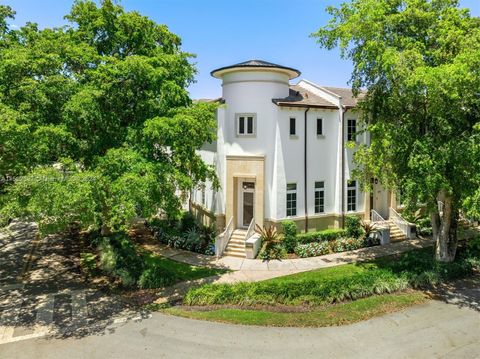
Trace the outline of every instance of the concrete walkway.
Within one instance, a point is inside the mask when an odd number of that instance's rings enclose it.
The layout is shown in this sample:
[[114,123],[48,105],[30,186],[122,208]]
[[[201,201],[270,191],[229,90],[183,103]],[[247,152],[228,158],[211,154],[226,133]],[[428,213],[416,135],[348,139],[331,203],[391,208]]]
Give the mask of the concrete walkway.
[[429,239],[417,239],[387,245],[365,248],[348,252],[337,253],[316,257],[292,259],[265,261],[254,259],[245,259],[233,257],[223,257],[219,259],[183,250],[173,249],[164,245],[158,245],[144,244],[143,248],[157,254],[173,260],[197,266],[206,266],[226,269],[230,271],[224,274],[191,281],[182,282],[161,291],[160,298],[155,302],[162,303],[180,300],[187,291],[193,287],[213,283],[219,284],[223,283],[254,282],[306,271],[337,266],[345,264],[366,261],[385,256],[403,253],[414,249],[428,247],[433,245],[433,241]]

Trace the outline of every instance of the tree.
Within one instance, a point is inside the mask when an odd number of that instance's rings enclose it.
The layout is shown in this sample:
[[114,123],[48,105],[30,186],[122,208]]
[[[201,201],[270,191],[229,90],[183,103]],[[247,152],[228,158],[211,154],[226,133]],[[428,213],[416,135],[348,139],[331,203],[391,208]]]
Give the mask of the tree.
[[9,29],[7,20],[15,15],[11,8],[0,5],[0,130],[0,194],[0,224],[5,224],[11,217],[27,218],[38,222],[43,233],[48,233],[65,229],[71,222],[78,222],[84,228],[102,228],[103,233],[125,229],[136,215],[147,217],[162,211],[168,216],[177,216],[182,205],[178,192],[187,192],[208,179],[217,184],[214,169],[204,163],[196,152],[202,145],[215,139],[215,104],[193,104],[186,89],[193,80],[195,69],[189,61],[193,55],[182,51],[180,38],[161,25],[136,12],[127,12],[111,0],[104,0],[98,5],[92,0],[76,0],[66,18],[71,22],[66,27],[40,30],[36,24],[30,23],[17,30]]
[[[472,17],[467,9],[460,9],[457,0],[354,0],[335,8],[327,8],[332,20],[313,35],[321,46],[328,49],[340,46],[342,57],[352,60],[354,67],[350,82],[355,93],[365,88],[368,92],[359,107],[367,130],[371,133],[371,146],[359,148],[355,156],[359,169],[356,173],[367,187],[371,177],[376,177],[393,190],[401,188],[408,207],[426,206],[431,218],[437,260],[446,262],[454,260],[457,244],[457,228],[460,211],[473,215],[480,213],[480,71],[480,20]],[[443,212],[438,209],[438,201],[443,202]]]

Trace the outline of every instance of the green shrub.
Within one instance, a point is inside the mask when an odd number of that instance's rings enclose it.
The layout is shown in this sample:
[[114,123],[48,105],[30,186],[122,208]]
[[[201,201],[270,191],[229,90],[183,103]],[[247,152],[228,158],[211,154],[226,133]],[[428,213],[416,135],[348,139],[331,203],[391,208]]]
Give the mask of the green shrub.
[[340,238],[336,240],[329,243],[333,252],[341,252],[354,250],[362,248],[366,245],[363,239],[359,238]]
[[290,220],[285,220],[281,222],[281,223],[284,236],[283,244],[288,253],[293,253],[297,245],[297,227],[294,221]]
[[377,270],[367,272],[355,273],[350,276],[345,277],[319,280],[311,279],[296,281],[291,280],[281,281],[267,281],[252,283],[241,283],[232,285],[224,284],[213,284],[190,290],[184,298],[184,303],[188,305],[213,305],[217,304],[240,305],[273,305],[277,304],[298,305],[315,305],[356,299],[376,294],[389,293],[408,288],[408,280],[403,276],[396,276],[388,271]]
[[97,257],[95,254],[88,252],[82,252],[80,255],[80,263],[83,270],[85,274],[89,276],[94,275],[95,275],[98,269],[97,266]]
[[321,242],[316,242],[298,245],[295,249],[295,253],[298,257],[303,258],[310,257],[319,256],[331,253],[329,242],[325,241]]
[[198,227],[197,219],[195,217],[191,212],[187,211],[184,211],[180,219],[179,226],[181,232],[184,233],[192,229],[197,229]]
[[359,217],[350,215],[345,217],[345,221],[346,235],[349,237],[358,238],[362,235],[361,220]]
[[330,241],[346,235],[346,231],[343,229],[327,229],[320,231],[314,232],[310,232],[299,234],[297,234],[297,239],[298,243],[302,244],[313,243],[311,242]]
[[173,284],[176,280],[175,276],[172,271],[167,269],[166,267],[162,267],[157,265],[153,265],[142,272],[138,281],[138,286],[143,289],[148,289],[161,288]]
[[257,258],[264,260],[276,260],[285,259],[287,256],[287,252],[285,248],[282,244],[277,243],[275,244],[263,247],[259,252]]

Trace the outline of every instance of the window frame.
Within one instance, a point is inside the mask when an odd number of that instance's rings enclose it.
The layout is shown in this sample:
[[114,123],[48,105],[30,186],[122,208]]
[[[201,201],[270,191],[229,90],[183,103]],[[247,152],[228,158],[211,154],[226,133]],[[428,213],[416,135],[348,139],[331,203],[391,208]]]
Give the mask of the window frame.
[[[297,199],[298,201],[297,194],[298,194],[297,189],[297,183],[287,183],[286,188],[286,217],[296,217],[297,215]],[[289,186],[291,186],[294,185],[296,189],[289,189]],[[288,206],[292,204],[293,204],[294,202],[294,207]],[[291,196],[289,199],[289,195]]]
[[[316,123],[316,134],[318,138],[323,138],[325,137],[324,132],[324,123],[323,118],[317,118]],[[320,128],[320,134],[319,131],[319,126]],[[319,125],[320,123],[320,127]]]
[[[358,200],[357,195],[358,197],[357,186],[357,181],[355,180],[349,180],[351,181],[347,181],[347,190],[346,194],[347,196],[346,200],[347,206],[347,212],[356,212],[357,210]],[[351,193],[353,190],[353,196]],[[350,201],[353,200],[352,202]]]
[[[236,113],[235,116],[235,128],[236,136],[239,137],[256,137],[257,125],[257,118],[256,113]],[[252,131],[250,134],[248,131],[249,126],[248,119],[252,117]],[[240,119],[243,118],[243,132],[240,132]]]
[[[314,181],[314,213],[316,214],[320,214],[325,213],[325,182],[324,180]],[[322,186],[317,188],[317,184],[321,185]],[[318,198],[317,197],[318,194]],[[318,199],[318,203],[317,202]]]
[[[296,117],[289,117],[289,136],[293,138],[297,138],[297,124]],[[292,131],[292,123],[293,125],[293,134]]]
[[[357,142],[357,119],[355,119],[349,118],[351,119],[347,119],[347,129],[346,127],[347,132],[346,134],[347,138],[347,142]],[[354,131],[352,133],[352,127]],[[353,125],[350,124],[353,123]]]

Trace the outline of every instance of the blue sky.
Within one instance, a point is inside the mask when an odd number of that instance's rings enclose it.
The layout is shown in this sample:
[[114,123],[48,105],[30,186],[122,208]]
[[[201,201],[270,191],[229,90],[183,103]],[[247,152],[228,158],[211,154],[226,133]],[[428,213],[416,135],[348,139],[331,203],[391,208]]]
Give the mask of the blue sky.
[[[338,86],[346,86],[351,72],[351,63],[340,59],[338,51],[321,50],[309,35],[327,22],[328,17],[324,10],[327,5],[339,5],[340,0],[238,0],[234,1],[220,0],[123,0],[119,2],[128,10],[136,10],[160,23],[167,24],[171,31],[179,35],[183,41],[183,50],[197,55],[195,61],[199,72],[196,78],[197,82],[191,86],[190,91],[193,98],[213,98],[221,95],[220,81],[210,76],[210,70],[250,59],[260,59],[296,68],[302,72],[302,77],[323,85]],[[0,3],[12,6],[17,12],[17,18],[11,23],[16,26],[21,26],[27,21],[37,22],[41,27],[60,26],[64,24],[63,16],[68,12],[73,0],[4,0]],[[460,0],[461,6],[469,8],[474,16],[480,16],[480,0]]]

